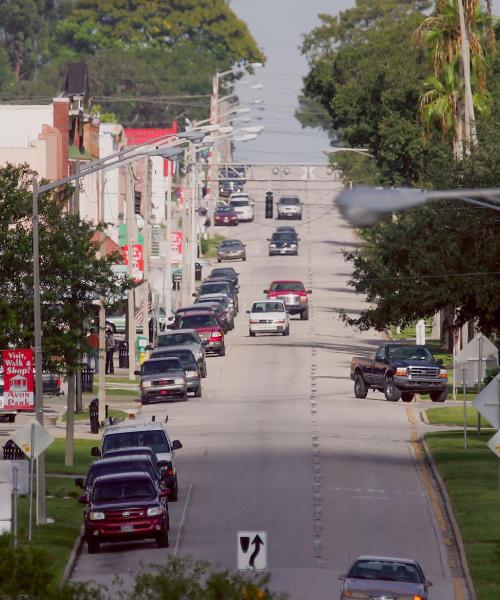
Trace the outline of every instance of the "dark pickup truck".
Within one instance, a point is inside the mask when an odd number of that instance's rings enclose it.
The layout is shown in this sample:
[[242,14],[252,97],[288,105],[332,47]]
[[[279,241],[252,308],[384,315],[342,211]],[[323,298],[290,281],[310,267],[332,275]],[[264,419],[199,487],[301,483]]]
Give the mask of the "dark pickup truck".
[[354,393],[357,398],[365,398],[370,388],[374,390],[383,391],[388,401],[398,401],[401,397],[404,402],[411,402],[415,393],[430,394],[432,402],[444,402],[447,397],[448,375],[442,365],[442,361],[435,358],[430,350],[424,346],[416,346],[390,343],[379,346],[374,358],[362,357],[353,357],[351,364],[351,378],[354,382]]

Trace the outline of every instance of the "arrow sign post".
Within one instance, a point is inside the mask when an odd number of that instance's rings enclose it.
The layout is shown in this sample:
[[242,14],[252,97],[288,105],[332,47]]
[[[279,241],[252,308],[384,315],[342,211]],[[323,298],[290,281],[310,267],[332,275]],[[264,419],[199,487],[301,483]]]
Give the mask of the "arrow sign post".
[[[479,414],[487,419],[494,428],[500,430],[500,374],[497,374],[495,378],[478,394],[473,403]],[[500,458],[500,431],[498,431],[487,443],[488,447]]]
[[238,570],[265,570],[267,567],[267,533],[263,531],[244,531],[238,532],[237,543]]

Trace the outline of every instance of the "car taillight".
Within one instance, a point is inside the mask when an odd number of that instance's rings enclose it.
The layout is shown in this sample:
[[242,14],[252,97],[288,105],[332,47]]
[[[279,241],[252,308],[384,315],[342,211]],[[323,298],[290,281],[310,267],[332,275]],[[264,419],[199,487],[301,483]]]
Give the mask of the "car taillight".
[[211,334],[211,339],[222,339],[222,333],[217,331],[213,331]]
[[57,381],[56,383],[59,388],[62,384],[62,381],[60,376],[59,378],[58,376]]

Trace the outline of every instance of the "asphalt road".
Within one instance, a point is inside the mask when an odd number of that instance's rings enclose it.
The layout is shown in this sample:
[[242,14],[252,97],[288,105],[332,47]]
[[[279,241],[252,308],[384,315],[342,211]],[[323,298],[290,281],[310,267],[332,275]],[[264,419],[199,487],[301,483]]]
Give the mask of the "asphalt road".
[[[84,548],[72,578],[109,584],[114,576],[135,572],[141,563],[162,562],[174,553],[212,561],[225,568],[236,568],[237,531],[266,531],[268,536],[268,563],[275,589],[288,592],[291,598],[320,600],[340,597],[338,577],[360,553],[417,558],[433,585],[430,597],[434,600],[462,599],[447,541],[448,534],[414,440],[417,426],[413,408],[401,403],[387,403],[381,393],[372,393],[364,400],[354,399],[349,373],[351,355],[371,351],[381,342],[377,334],[360,334],[345,327],[338,317],[338,308],[357,314],[365,303],[345,286],[350,273],[340,251],[357,246],[354,235],[333,208],[331,194],[320,188],[309,190],[303,223],[296,223],[302,240],[299,257],[268,257],[266,239],[277,223],[263,219],[263,205],[258,201],[256,222],[220,232],[247,242],[248,261],[237,264],[241,283],[240,310],[235,330],[227,336],[227,356],[210,358],[202,397],[185,403],[149,406],[142,413],[160,418],[168,413],[170,437],[180,439],[185,447],[176,454],[181,488],[179,502],[171,505],[171,544],[169,550],[159,550],[151,542],[104,546],[99,555],[89,556]],[[292,319],[290,337],[261,336],[249,338],[246,310],[259,297],[272,279],[298,278],[312,289],[310,321]]]

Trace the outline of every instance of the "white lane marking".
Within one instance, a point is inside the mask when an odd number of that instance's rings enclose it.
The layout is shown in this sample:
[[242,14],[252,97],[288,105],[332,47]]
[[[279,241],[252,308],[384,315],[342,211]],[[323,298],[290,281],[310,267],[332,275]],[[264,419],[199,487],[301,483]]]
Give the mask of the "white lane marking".
[[183,511],[179,525],[176,541],[173,554],[177,556],[180,544],[183,528],[187,519],[187,513],[191,498],[193,484],[190,482],[184,506]]

